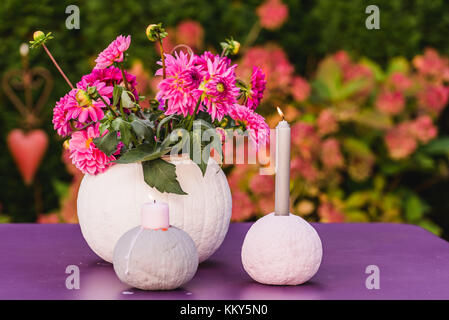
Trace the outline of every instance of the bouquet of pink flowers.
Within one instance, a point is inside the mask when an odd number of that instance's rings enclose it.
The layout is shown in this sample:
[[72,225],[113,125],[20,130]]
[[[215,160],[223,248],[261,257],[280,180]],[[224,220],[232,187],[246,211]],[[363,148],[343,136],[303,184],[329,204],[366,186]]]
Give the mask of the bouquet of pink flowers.
[[254,67],[249,85],[237,78],[235,71],[237,67],[228,56],[238,53],[239,43],[230,38],[221,44],[223,51],[219,56],[207,51],[200,55],[194,54],[191,49],[172,53],[165,53],[162,45],[167,33],[160,23],[147,26],[146,34],[149,40],[159,42],[161,51],[161,58],[156,75],[161,77],[156,96],[149,101],[150,108],[142,108],[140,102],[146,97],[138,96],[136,77],[125,70],[124,65],[132,37],[120,35],[104,50],[97,57],[95,66],[91,73],[83,76],[76,86],[72,85],[52,56],[45,44],[52,36],[39,31],[35,32],[32,47],[42,46],[72,89],[56,103],[53,113],[53,125],[58,134],[67,139],[64,145],[68,148],[72,162],[84,173],[94,175],[101,173],[115,163],[126,163],[141,162],[146,183],[162,192],[185,194],[176,178],[175,166],[163,159],[163,155],[186,153],[199,166],[204,176],[212,149],[221,156],[223,136],[227,130],[240,129],[246,131],[253,142],[258,146],[265,144],[269,136],[269,128],[263,117],[255,112],[263,96],[266,80],[260,68]]

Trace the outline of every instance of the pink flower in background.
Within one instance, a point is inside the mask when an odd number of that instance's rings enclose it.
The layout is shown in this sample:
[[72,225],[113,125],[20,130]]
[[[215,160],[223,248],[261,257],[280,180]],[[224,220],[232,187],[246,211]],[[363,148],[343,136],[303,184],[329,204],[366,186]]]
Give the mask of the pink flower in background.
[[263,117],[245,106],[236,104],[230,109],[229,113],[230,117],[235,120],[239,124],[244,125],[249,133],[249,136],[256,146],[261,146],[269,142],[270,130],[268,125]]
[[67,109],[69,96],[65,95],[58,101],[53,109],[53,118],[52,122],[54,126],[54,128],[60,136],[64,137],[69,135],[72,131],[69,120],[67,118]]
[[342,70],[344,70],[348,68],[351,64],[351,59],[347,52],[343,50],[341,50],[337,52],[332,56],[335,61],[339,64]]
[[[202,79],[201,69],[194,65],[194,56],[190,56],[182,52],[177,52],[173,55],[166,54],[166,73],[167,77],[159,83],[158,88],[159,90],[155,98],[160,101],[167,101],[167,110],[165,110],[165,114],[181,114],[185,116],[193,114],[198,100],[201,95],[201,91],[198,88]],[[163,72],[161,67],[155,74],[161,76]]]
[[329,223],[333,223],[344,222],[344,214],[338,210],[337,210],[333,204],[329,202],[325,202],[320,205],[318,209],[318,213],[321,222]]
[[314,127],[310,124],[302,122],[298,122],[291,127],[292,144],[298,149],[300,156],[306,160],[311,160],[315,158],[318,152],[320,146],[320,140],[316,132]]
[[85,174],[95,175],[103,172],[113,164],[110,162],[116,159],[113,155],[109,156],[109,157],[95,146],[93,139],[100,136],[99,128],[99,122],[95,126],[90,127],[85,130],[78,131],[73,133],[69,145],[70,157],[74,165]]
[[380,111],[386,114],[394,115],[398,114],[404,110],[405,104],[405,99],[402,93],[398,91],[391,92],[385,91],[378,95],[376,102],[376,108]]
[[403,92],[409,89],[413,84],[412,80],[405,75],[399,72],[395,72],[390,75],[388,81],[392,86],[395,90],[397,90],[401,92]]
[[373,79],[373,74],[371,70],[366,66],[361,64],[352,64],[343,69],[343,77],[345,81],[349,81],[357,79],[361,79],[365,78],[369,80]]
[[391,158],[397,160],[405,158],[412,154],[417,148],[417,143],[411,131],[410,123],[405,122],[400,124],[396,127],[388,131],[385,137],[385,141]]
[[437,127],[435,126],[431,117],[427,115],[419,116],[419,117],[411,123],[410,128],[411,132],[417,140],[423,143],[427,143],[436,137],[438,133]]
[[449,96],[449,89],[441,85],[429,85],[422,91],[418,92],[418,102],[421,107],[428,109],[434,113],[439,114],[444,108],[447,105]]
[[292,94],[294,99],[298,102],[301,102],[306,101],[310,94],[311,88],[308,82],[303,78],[299,76],[295,76],[292,80],[291,91]]
[[269,45],[264,47],[260,46],[249,48],[244,55],[237,71],[240,78],[249,78],[253,70],[254,66],[260,67],[265,75],[267,82],[266,86],[268,93],[273,90],[281,90],[285,92],[290,90],[289,86],[290,86],[294,71],[294,67],[290,62],[286,54],[283,49],[275,45]]
[[232,195],[232,218],[231,216],[232,221],[242,221],[246,220],[252,216],[255,212],[255,207],[253,203],[249,197],[245,192],[233,190]]
[[204,35],[204,31],[202,27],[198,22],[191,20],[187,20],[182,22],[178,25],[176,35],[178,43],[187,45],[187,46],[195,48],[201,48],[203,43]]
[[430,76],[438,77],[448,70],[449,66],[448,59],[440,56],[436,50],[431,48],[427,48],[424,53],[424,55],[420,55],[416,56],[413,60],[413,65],[423,74]]
[[[177,43],[176,36],[176,32],[177,31],[172,28],[167,28],[166,30],[168,34],[163,40],[163,49],[165,53],[171,54],[173,50],[176,47]],[[160,54],[160,46],[158,41],[154,42],[155,47],[155,51]]]
[[288,7],[279,0],[266,0],[263,4],[256,9],[257,14],[259,17],[261,26],[267,29],[272,30],[279,28],[286,20],[288,17]]
[[96,64],[95,68],[99,69],[103,69],[109,67],[115,62],[122,62],[124,58],[124,52],[129,48],[131,41],[131,36],[123,37],[125,36],[120,35],[112,42],[110,44],[107,48],[100,53],[96,60],[95,59]]
[[65,96],[68,96],[65,102],[65,107],[67,111],[67,119],[73,119],[78,121],[81,123],[85,123],[91,121],[97,122],[103,118],[104,114],[102,108],[106,107],[101,100],[91,100],[87,93],[83,90],[79,89],[73,89]]
[[344,164],[344,159],[341,153],[340,145],[337,139],[333,138],[329,138],[324,140],[321,146],[321,161],[327,169],[334,169],[342,167]]
[[250,91],[245,104],[249,109],[255,110],[259,105],[261,100],[262,100],[266,85],[265,75],[260,68],[254,66],[253,71],[251,78],[251,84]]
[[317,180],[318,178],[319,173],[317,169],[312,163],[311,161],[305,160],[303,158],[299,157],[294,157],[291,162],[291,170],[292,178],[295,179],[299,177],[301,177],[307,181],[309,182],[313,182]]
[[318,134],[322,136],[336,132],[339,128],[338,123],[333,113],[329,110],[325,109],[319,114],[317,121]]
[[239,91],[235,83],[236,82],[235,69],[237,65],[228,66],[226,62],[218,56],[216,56],[212,59],[206,58],[207,65],[206,74],[200,88],[202,93],[203,103],[206,107],[213,120],[217,119],[221,120],[225,114],[228,114],[236,102]]
[[274,184],[274,177],[271,175],[265,175],[255,174],[251,179],[249,185],[250,189],[254,194],[262,196],[267,195],[272,195],[274,192],[275,185]]

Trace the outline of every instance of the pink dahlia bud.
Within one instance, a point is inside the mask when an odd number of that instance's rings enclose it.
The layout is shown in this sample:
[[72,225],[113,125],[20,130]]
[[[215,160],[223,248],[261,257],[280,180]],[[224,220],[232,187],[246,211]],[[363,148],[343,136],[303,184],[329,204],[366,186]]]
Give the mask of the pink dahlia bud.
[[40,41],[44,39],[45,38],[45,34],[41,31],[35,31],[33,34],[33,40],[36,41]]

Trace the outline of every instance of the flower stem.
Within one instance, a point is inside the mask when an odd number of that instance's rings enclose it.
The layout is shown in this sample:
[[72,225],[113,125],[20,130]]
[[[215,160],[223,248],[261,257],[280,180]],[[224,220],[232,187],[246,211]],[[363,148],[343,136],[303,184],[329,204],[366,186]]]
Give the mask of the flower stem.
[[119,67],[121,71],[123,81],[125,85],[126,90],[130,91],[129,86],[129,85],[125,76],[125,74],[123,66],[120,62],[119,65]]
[[163,79],[166,79],[166,71],[165,56],[163,46],[163,41],[160,37],[159,39],[159,42],[161,58],[162,62],[163,72]]
[[71,88],[72,89],[74,89],[74,87],[60,67],[48,49],[45,44],[42,44],[43,47],[47,54],[50,58],[60,73]]
[[192,116],[188,127],[188,131],[190,131],[192,128],[194,120],[199,108],[201,101],[201,96],[198,100],[197,104],[196,105],[195,110]]

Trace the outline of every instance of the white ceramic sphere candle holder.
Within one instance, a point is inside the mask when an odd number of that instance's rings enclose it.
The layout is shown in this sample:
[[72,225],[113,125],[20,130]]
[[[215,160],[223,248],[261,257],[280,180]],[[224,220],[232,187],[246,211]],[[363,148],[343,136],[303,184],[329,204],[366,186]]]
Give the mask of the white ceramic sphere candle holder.
[[144,290],[169,290],[176,289],[192,279],[196,272],[199,262],[198,253],[194,241],[185,231],[169,225],[168,204],[159,202],[145,203],[142,207],[142,225],[134,228],[125,233],[118,241],[113,251],[113,263],[115,272],[121,281],[133,287]]
[[256,221],[252,226],[245,237],[241,253],[242,261],[245,270],[253,280],[263,284],[274,285],[298,285],[306,282],[314,276],[318,270],[322,259],[322,243],[316,231],[310,224],[300,217],[292,214],[286,215],[277,215],[271,213]]

